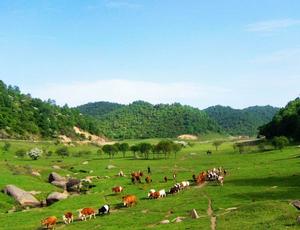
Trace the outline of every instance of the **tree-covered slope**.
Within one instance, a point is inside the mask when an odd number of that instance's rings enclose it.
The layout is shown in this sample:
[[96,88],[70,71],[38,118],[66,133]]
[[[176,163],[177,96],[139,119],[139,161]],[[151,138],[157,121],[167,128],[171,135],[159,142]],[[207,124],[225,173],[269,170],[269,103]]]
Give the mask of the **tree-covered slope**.
[[68,106],[60,107],[56,105],[50,99],[46,102],[21,93],[18,87],[7,86],[0,80],[0,138],[18,138],[22,139],[33,138],[47,138],[56,137],[57,135],[64,134],[71,137],[75,135],[73,127],[77,126],[84,130],[88,131],[94,134],[99,134],[99,130],[94,119],[83,115],[77,110],[68,108]]
[[218,105],[216,106],[210,107],[204,110],[207,114],[219,124],[224,131],[232,135],[250,135],[250,136],[258,134],[258,128],[263,125],[269,122],[275,114],[279,109],[271,106],[256,106],[250,107],[243,109],[235,109],[228,107]]
[[81,113],[89,115],[95,117],[100,118],[107,114],[116,110],[124,107],[124,105],[116,103],[106,102],[96,102],[92,103],[88,103],[77,107],[77,108]]
[[213,121],[203,112],[198,109],[188,106],[183,106],[177,103],[171,105],[163,104],[153,105],[146,102],[138,101],[107,114],[99,120],[99,126],[102,133],[106,136],[116,138],[137,138],[160,137],[174,137],[186,133],[199,135],[210,132],[220,132],[220,129],[217,124]]
[[274,117],[271,122],[261,127],[260,128],[260,133],[268,138],[271,138],[275,136],[285,136],[291,138],[296,141],[300,141],[300,98],[296,98],[295,100],[291,101],[287,104],[285,108],[280,109],[279,111]]

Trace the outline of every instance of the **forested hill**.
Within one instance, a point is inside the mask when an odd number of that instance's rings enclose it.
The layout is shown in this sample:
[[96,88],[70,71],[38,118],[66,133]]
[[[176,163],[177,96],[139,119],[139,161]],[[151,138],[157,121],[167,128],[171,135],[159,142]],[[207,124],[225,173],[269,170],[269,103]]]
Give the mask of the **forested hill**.
[[149,103],[141,101],[137,101],[108,113],[99,120],[99,126],[102,133],[106,136],[116,138],[137,138],[160,137],[175,137],[181,134],[202,134],[212,132],[219,132],[221,131],[220,127],[203,112],[198,109],[188,106],[184,106],[177,103],[169,105],[167,104],[163,104],[153,105]]
[[99,134],[100,132],[94,119],[81,115],[79,111],[75,109],[71,109],[66,106],[62,107],[57,106],[50,99],[46,102],[21,93],[18,87],[6,86],[0,79],[0,138],[17,138],[21,139],[40,138],[49,138],[56,137],[61,134],[64,134],[71,137],[76,137],[72,126],[77,126],[84,130],[94,134]]
[[260,128],[260,133],[268,138],[271,138],[277,136],[285,136],[289,138],[291,138],[296,141],[300,141],[300,98],[296,98],[295,100],[291,101],[275,115],[271,122],[265,125]]
[[210,107],[204,110],[208,114],[210,118],[214,119],[224,131],[232,135],[257,135],[259,127],[271,121],[273,117],[279,109],[271,106],[256,106],[250,107],[243,109],[235,109],[228,107],[218,105],[219,106]]
[[116,103],[108,102],[101,101],[101,102],[88,103],[77,107],[77,108],[81,113],[89,115],[97,118],[101,118],[105,115],[116,110],[124,107],[125,105],[120,104]]

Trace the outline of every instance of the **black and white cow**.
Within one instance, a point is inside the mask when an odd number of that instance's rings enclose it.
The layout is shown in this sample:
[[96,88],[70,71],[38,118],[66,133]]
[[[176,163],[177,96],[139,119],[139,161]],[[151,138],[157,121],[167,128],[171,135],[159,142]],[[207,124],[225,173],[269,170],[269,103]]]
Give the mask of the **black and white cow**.
[[110,213],[110,206],[106,204],[107,205],[104,205],[100,208],[98,210],[99,215],[108,214]]

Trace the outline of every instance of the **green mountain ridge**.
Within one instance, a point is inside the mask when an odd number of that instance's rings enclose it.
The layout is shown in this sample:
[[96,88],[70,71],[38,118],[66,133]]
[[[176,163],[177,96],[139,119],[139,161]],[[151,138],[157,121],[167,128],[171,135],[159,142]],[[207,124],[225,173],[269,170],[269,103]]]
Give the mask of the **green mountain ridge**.
[[[130,138],[170,137],[176,137],[181,134],[188,133],[197,135],[212,132],[220,133],[221,131],[220,127],[203,112],[198,109],[188,106],[184,106],[178,103],[170,104],[163,104],[153,105],[147,102],[137,101],[128,105],[120,107],[105,115],[101,115],[101,117],[98,121],[99,127],[103,134],[106,136],[119,139]],[[82,106],[77,108],[82,112],[84,112]]]
[[208,108],[204,110],[211,118],[215,120],[222,129],[227,133],[233,135],[248,135],[250,136],[257,135],[259,127],[271,121],[273,117],[280,109],[268,105],[266,106],[254,106],[242,109],[234,109],[228,106],[216,105],[218,106],[213,106]]
[[58,107],[52,100],[44,101],[36,98],[32,98],[29,94],[22,94],[17,86],[6,86],[0,79],[0,138],[32,139],[47,138],[54,138],[60,135],[66,135],[70,137],[77,137],[72,127],[76,126],[93,134],[100,134],[95,119],[88,116],[83,116],[78,110],[67,107],[69,106]]
[[260,134],[264,135],[268,138],[272,138],[276,136],[285,136],[294,140],[295,141],[300,141],[300,99],[299,97],[294,100],[290,101],[285,107],[279,110],[270,122],[260,127]]

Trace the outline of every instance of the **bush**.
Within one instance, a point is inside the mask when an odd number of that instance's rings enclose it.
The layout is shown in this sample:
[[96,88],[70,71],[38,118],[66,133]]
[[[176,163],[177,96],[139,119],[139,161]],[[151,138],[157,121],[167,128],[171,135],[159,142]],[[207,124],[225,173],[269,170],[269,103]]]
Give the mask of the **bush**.
[[50,157],[54,154],[53,153],[51,150],[46,152],[46,157]]
[[77,157],[88,156],[86,155],[91,155],[91,151],[87,150],[81,150],[73,154],[73,156]]
[[42,156],[43,151],[41,149],[37,148],[34,148],[30,150],[27,154],[32,160],[36,160]]
[[56,150],[56,154],[59,156],[64,157],[66,157],[70,155],[69,150],[68,148],[64,146],[65,147],[62,147]]
[[283,136],[278,136],[280,137],[274,137],[272,140],[272,144],[276,150],[277,149],[281,150],[290,143],[289,142],[289,141],[287,137]]
[[8,151],[10,149],[11,145],[9,142],[5,142],[3,148],[4,151]]
[[26,154],[26,150],[22,149],[20,149],[16,151],[15,155],[20,158],[23,158]]

